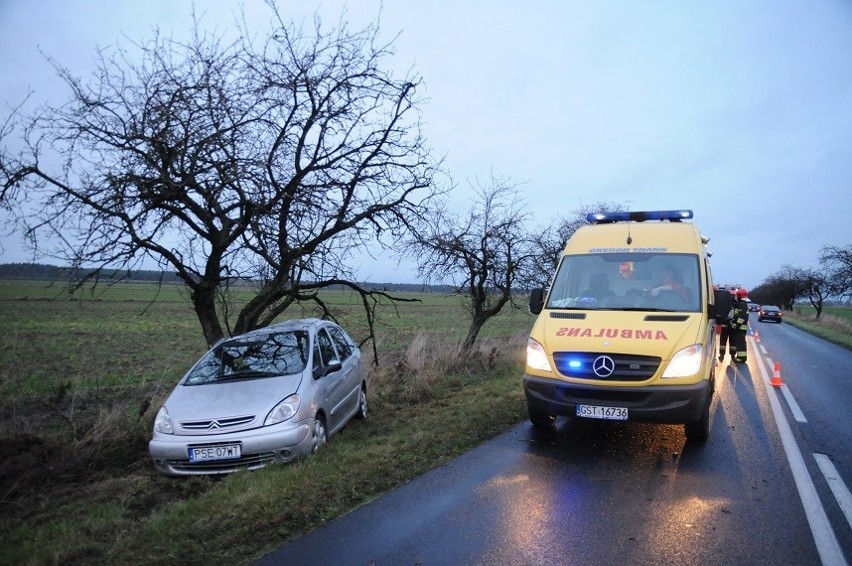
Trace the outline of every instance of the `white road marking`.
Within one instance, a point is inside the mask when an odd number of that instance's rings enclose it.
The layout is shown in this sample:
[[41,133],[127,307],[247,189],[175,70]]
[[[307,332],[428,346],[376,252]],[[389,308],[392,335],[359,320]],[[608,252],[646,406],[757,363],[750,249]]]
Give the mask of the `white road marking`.
[[780,387],[782,391],[795,420],[800,423],[806,423],[808,422],[806,418],[798,405],[789,389],[786,385],[782,384]]
[[757,362],[785,453],[821,560],[824,565],[847,565],[846,561],[835,534],[832,529],[796,442],[777,395],[773,392],[774,387],[770,383],[770,376],[763,358],[758,356]]
[[823,454],[815,453],[813,455],[823,474],[848,523],[852,528],[852,494],[843,481],[840,475],[828,456]]
[[[793,415],[795,420],[800,423],[807,423],[807,420],[789,389],[783,382],[783,377],[782,380],[782,385],[772,387],[781,389],[782,392]],[[766,359],[769,366],[773,368],[773,374],[774,372],[774,363],[770,357],[766,356]]]

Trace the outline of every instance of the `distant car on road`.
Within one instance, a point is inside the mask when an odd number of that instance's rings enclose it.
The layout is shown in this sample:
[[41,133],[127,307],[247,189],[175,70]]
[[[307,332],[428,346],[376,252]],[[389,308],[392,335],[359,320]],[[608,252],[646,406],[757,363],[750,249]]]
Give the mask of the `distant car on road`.
[[156,470],[164,475],[177,476],[229,473],[240,470],[259,468],[270,463],[286,463],[314,452],[354,417],[365,419],[367,415],[367,391],[360,351],[354,341],[336,324],[318,319],[300,319],[277,324],[224,340],[208,351],[181,379],[158,412],[149,451]]
[[758,316],[758,321],[761,322],[765,320],[771,320],[780,323],[782,322],[782,312],[780,308],[776,306],[769,306],[765,305],[760,308]]
[[756,312],[760,311],[761,306],[759,304],[752,302],[750,302],[748,306],[748,310],[751,312]]

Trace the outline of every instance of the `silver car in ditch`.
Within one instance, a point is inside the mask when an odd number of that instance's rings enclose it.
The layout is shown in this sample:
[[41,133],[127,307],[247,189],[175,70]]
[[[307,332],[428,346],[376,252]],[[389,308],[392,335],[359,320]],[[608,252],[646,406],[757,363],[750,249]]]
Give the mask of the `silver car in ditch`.
[[317,319],[301,319],[277,324],[224,340],[213,347],[182,378],[158,412],[148,450],[158,472],[171,476],[230,473],[238,470],[255,469],[270,463],[285,463],[314,452],[354,417],[367,418],[367,388],[359,349],[347,333],[334,323]]

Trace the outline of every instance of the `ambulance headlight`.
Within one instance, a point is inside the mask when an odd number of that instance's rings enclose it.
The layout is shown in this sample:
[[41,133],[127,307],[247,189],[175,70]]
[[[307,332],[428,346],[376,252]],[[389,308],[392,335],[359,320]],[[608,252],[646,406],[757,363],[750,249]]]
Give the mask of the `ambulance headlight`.
[[548,360],[547,355],[542,345],[535,340],[531,338],[528,341],[527,349],[526,364],[531,368],[543,371],[552,372],[551,366]]
[[703,356],[703,349],[700,344],[696,344],[683,349],[676,353],[671,360],[661,378],[675,378],[692,376],[698,373],[701,367]]

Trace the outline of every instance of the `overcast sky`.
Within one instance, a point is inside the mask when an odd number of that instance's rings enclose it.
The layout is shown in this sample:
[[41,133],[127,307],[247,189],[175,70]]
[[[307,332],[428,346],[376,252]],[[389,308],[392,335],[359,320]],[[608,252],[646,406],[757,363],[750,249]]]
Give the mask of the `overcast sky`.
[[[544,224],[557,213],[569,214],[582,205],[603,201],[624,203],[634,210],[692,208],[701,231],[710,238],[716,282],[755,286],[787,264],[815,268],[822,246],[852,244],[852,3],[847,0],[699,1],[620,1],[384,0],[280,1],[283,13],[300,22],[318,10],[327,24],[334,25],[345,6],[352,30],[380,17],[381,34],[389,40],[398,34],[392,66],[402,72],[412,67],[423,78],[428,102],[422,109],[429,145],[447,156],[445,166],[464,190],[467,179],[487,179],[491,170],[522,185],[529,211]],[[191,3],[178,0],[0,0],[0,116],[32,87],[35,101],[66,99],[68,95],[39,50],[84,77],[92,70],[94,48],[149,37],[154,26],[179,38],[190,28]],[[204,25],[231,28],[235,1],[197,1]],[[361,280],[414,282],[415,274],[388,262],[384,267],[370,262],[360,269]],[[248,18],[263,33],[269,13],[260,0],[245,0]],[[3,239],[0,263],[30,261],[15,239]]]

